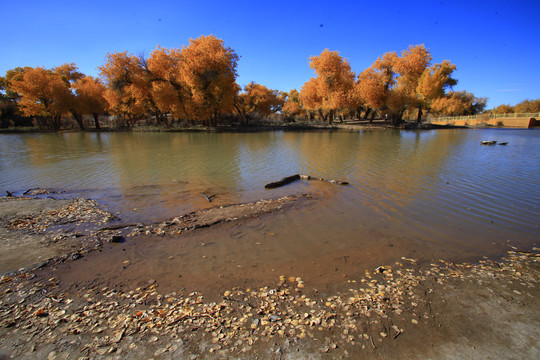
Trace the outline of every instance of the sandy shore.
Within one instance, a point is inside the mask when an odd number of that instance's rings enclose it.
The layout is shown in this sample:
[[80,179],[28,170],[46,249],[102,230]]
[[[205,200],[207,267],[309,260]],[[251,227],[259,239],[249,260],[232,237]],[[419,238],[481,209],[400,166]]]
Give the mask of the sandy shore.
[[[435,259],[430,263],[422,263],[410,258],[372,268],[357,278],[343,278],[331,289],[320,289],[294,274],[276,274],[257,283],[235,283],[234,277],[213,293],[200,292],[189,279],[178,279],[178,288],[174,290],[174,283],[161,283],[161,279],[147,279],[137,274],[132,281],[121,281],[114,277],[88,275],[84,281],[77,281],[106,259],[110,259],[126,250],[122,244],[148,242],[194,231],[211,233],[232,222],[241,227],[247,218],[260,217],[273,212],[286,212],[288,207],[303,201],[316,201],[304,195],[215,208],[185,215],[156,224],[123,224],[92,200],[16,199],[0,199],[0,263],[4,274],[0,281],[0,358],[44,359],[101,358],[136,359],[257,358],[265,359],[298,358],[369,358],[426,359],[499,358],[534,359],[540,357],[540,306],[538,298],[539,260],[538,249],[510,252],[501,260],[485,259],[473,264],[455,264]],[[109,271],[130,272],[129,259]]]

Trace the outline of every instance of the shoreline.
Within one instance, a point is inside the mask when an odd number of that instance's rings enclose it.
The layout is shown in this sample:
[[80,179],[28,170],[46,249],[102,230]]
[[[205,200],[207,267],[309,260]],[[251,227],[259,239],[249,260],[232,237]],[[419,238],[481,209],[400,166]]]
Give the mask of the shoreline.
[[[251,133],[273,131],[335,131],[371,129],[400,130],[426,130],[449,129],[471,129],[467,126],[451,125],[448,124],[444,125],[424,123],[420,127],[402,126],[397,127],[393,126],[388,122],[378,120],[373,122],[366,120],[357,120],[359,121],[335,122],[331,125],[325,124],[319,124],[315,125],[307,124],[291,124],[240,126],[228,126],[208,127],[202,126],[176,127],[172,128],[152,126],[138,126],[130,128],[119,129],[105,128],[98,130],[91,128],[85,130],[75,129],[64,129],[56,131],[47,129],[29,128],[12,128],[0,129],[0,134],[69,133],[104,133],[127,132],[150,132],[187,133]],[[417,124],[414,122],[409,122],[403,124]]]
[[[7,217],[9,225],[22,227],[16,231],[41,231],[48,226],[68,225],[64,230],[76,240],[95,237],[100,243],[88,242],[91,246],[48,262],[33,270],[20,271],[0,278],[0,358],[12,356],[19,358],[200,358],[235,358],[239,357],[282,358],[293,357],[328,358],[460,358],[511,357],[536,358],[540,351],[538,322],[540,318],[538,283],[540,272],[540,249],[534,248],[529,252],[512,251],[502,260],[485,259],[475,263],[454,264],[443,260],[419,264],[416,259],[404,258],[397,263],[383,264],[366,272],[361,278],[344,278],[333,289],[320,289],[294,274],[278,274],[248,289],[242,283],[222,289],[217,297],[186,290],[165,291],[158,278],[138,284],[101,283],[98,278],[82,283],[65,283],[62,276],[73,271],[73,266],[84,263],[86,256],[103,257],[107,251],[102,245],[113,239],[120,241],[131,234],[150,240],[180,231],[207,231],[211,227],[217,230],[225,223],[243,224],[247,218],[285,209],[298,201],[308,200],[304,195],[229,206],[194,212],[172,220],[153,224],[109,224],[114,215],[94,203],[80,200],[74,208],[71,200],[60,200],[57,207],[40,204],[39,209],[16,215],[31,222],[16,222],[17,216]],[[84,226],[76,227],[89,221],[97,224],[102,233],[83,232]],[[44,213],[62,218],[75,215],[68,224],[38,214]],[[33,200],[11,199],[27,207]],[[58,201],[46,198],[42,203]],[[114,241],[109,246],[123,245]]]

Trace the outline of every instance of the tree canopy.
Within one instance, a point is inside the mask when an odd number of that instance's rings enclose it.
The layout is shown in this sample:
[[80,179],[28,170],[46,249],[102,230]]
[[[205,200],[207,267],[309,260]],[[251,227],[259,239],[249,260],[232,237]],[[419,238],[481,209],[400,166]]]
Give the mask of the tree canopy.
[[321,113],[324,111],[328,112],[327,120],[330,124],[333,120],[336,110],[350,107],[349,96],[353,89],[354,85],[355,74],[352,70],[348,60],[341,57],[337,51],[330,51],[326,49],[318,56],[310,56],[310,66],[315,72],[317,76],[305,83],[300,92],[300,99],[307,110],[316,110]]
[[[69,115],[84,130],[83,115],[93,115],[95,128],[100,129],[99,115],[105,113],[116,115],[126,126],[132,126],[140,119],[154,119],[159,125],[178,120],[215,126],[221,121],[237,121],[245,125],[252,119],[261,119],[278,113],[288,121],[294,121],[297,116],[312,119],[318,115],[321,120],[332,123],[336,117],[353,116],[389,117],[396,126],[406,114],[410,117],[414,115],[420,122],[425,113],[452,115],[476,114],[484,109],[487,100],[465,91],[452,91],[457,82],[453,75],[457,67],[448,60],[432,63],[432,53],[423,45],[411,45],[400,53],[391,51],[381,55],[367,68],[356,75],[347,59],[343,58],[339,52],[326,49],[316,56],[310,56],[307,62],[316,74],[302,85],[300,91],[279,92],[254,81],[242,87],[236,82],[239,56],[219,38],[211,35],[189,40],[189,44],[178,48],[169,49],[159,46],[147,57],[123,52],[108,53],[103,65],[99,67],[99,79],[85,75],[72,63],[63,64],[51,69],[24,67],[18,67],[8,71],[0,80],[0,103],[14,107],[23,115],[35,118],[40,124],[56,129],[62,127],[62,117]],[[519,112],[534,112],[540,109],[540,100],[527,100],[514,107]],[[513,111],[513,106],[496,110]]]

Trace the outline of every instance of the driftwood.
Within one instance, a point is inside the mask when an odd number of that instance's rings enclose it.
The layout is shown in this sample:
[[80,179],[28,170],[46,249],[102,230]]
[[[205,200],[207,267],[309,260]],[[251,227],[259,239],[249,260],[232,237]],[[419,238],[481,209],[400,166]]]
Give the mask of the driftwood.
[[208,200],[206,201],[211,202],[212,200],[216,195],[212,195],[208,196],[204,193],[200,193]]
[[330,180],[328,180],[320,178],[316,178],[309,175],[301,174],[297,174],[295,175],[289,176],[281,179],[281,180],[274,182],[269,183],[265,185],[265,189],[270,189],[280,187],[288,184],[293,182],[297,180],[315,180],[324,181],[339,185],[348,185],[349,183],[344,181]]

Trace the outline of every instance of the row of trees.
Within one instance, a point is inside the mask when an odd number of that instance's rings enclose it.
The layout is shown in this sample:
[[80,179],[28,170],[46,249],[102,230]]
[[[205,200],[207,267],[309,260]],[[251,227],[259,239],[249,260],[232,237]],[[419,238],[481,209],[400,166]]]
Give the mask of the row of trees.
[[54,129],[60,129],[63,115],[70,114],[84,131],[84,126],[82,118],[83,114],[90,114],[94,115],[96,129],[100,128],[98,118],[99,114],[103,113],[108,109],[108,104],[103,96],[106,90],[103,84],[97,79],[80,73],[74,64],[65,64],[52,69],[34,68],[28,67],[9,70],[4,77],[0,79],[0,85],[3,91],[1,100],[2,104],[0,111],[8,113],[15,117],[21,114],[25,116],[32,117],[37,121],[39,126]]
[[489,111],[494,114],[518,113],[540,113],[540,99],[535,100],[525,100],[521,102],[514,106],[507,104],[503,104]]
[[419,122],[427,111],[454,115],[473,114],[482,110],[486,100],[464,91],[455,92],[450,89],[458,82],[451,76],[457,67],[448,61],[433,64],[431,55],[424,45],[412,46],[400,54],[389,52],[377,59],[372,65],[357,76],[346,59],[342,58],[337,51],[324,50],[320,55],[310,57],[309,63],[316,75],[304,84],[300,91],[278,92],[258,83],[250,83],[242,89],[236,82],[238,55],[221,40],[212,35],[190,40],[190,44],[179,49],[168,49],[158,46],[147,58],[122,52],[108,54],[104,65],[99,67],[100,77],[96,78],[82,74],[74,64],[65,64],[51,69],[25,67],[9,70],[0,81],[0,111],[34,118],[40,126],[59,130],[62,124],[62,116],[70,115],[81,129],[85,128],[83,115],[93,115],[95,128],[100,129],[99,114],[109,113],[122,119],[127,126],[133,126],[137,120],[150,117],[161,126],[176,120],[202,123],[213,126],[226,122],[237,121],[244,125],[254,118],[280,114],[291,122],[299,117],[310,119],[318,118],[331,123],[337,117],[360,117],[389,116],[394,124],[399,124],[405,114],[415,113]]
[[245,124],[255,116],[267,116],[280,110],[283,104],[281,93],[256,83],[250,83],[242,89],[236,82],[238,57],[232,49],[224,46],[223,41],[211,35],[190,40],[190,45],[180,49],[167,49],[158,46],[148,57],[131,55],[125,52],[107,54],[106,63],[99,68],[100,79],[81,74],[75,64],[67,64],[51,69],[25,67],[9,70],[0,81],[0,93],[4,111],[15,106],[21,114],[35,118],[40,126],[59,129],[62,123],[62,116],[69,115],[76,121],[80,128],[84,130],[83,115],[94,115],[95,127],[100,129],[99,114],[107,113],[119,116],[130,127],[139,119],[151,117],[160,125],[179,119],[216,126],[219,120],[229,120],[233,113]]
[[310,65],[317,75],[304,84],[299,93],[290,97],[284,107],[285,113],[297,114],[305,109],[315,111],[330,123],[338,112],[355,112],[357,117],[362,113],[364,117],[377,113],[389,116],[395,125],[400,123],[405,113],[416,113],[418,123],[422,120],[423,114],[430,111],[451,115],[473,114],[482,111],[486,104],[486,98],[477,98],[472,94],[464,91],[458,92],[451,91],[452,87],[457,84],[457,80],[451,76],[457,67],[448,61],[432,64],[432,56],[424,45],[411,46],[399,55],[395,52],[389,52],[378,58],[372,65],[356,76],[347,60],[342,58],[337,51],[324,50],[321,54],[310,58]]

